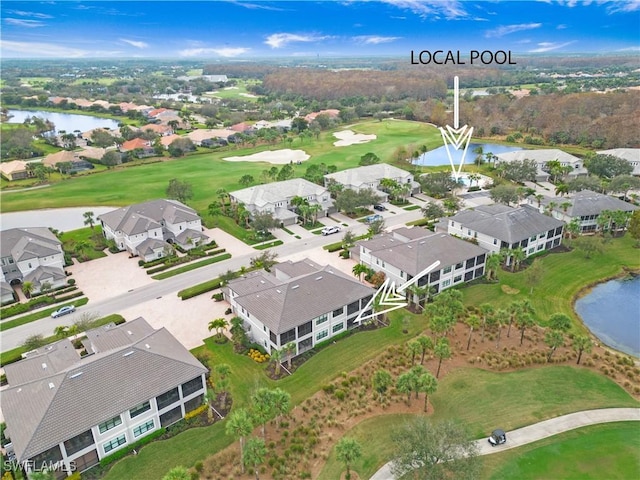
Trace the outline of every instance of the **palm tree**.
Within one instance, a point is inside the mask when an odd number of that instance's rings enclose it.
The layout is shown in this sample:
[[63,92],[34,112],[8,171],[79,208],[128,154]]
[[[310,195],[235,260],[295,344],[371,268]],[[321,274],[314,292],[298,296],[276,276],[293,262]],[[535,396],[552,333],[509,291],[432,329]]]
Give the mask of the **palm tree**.
[[572,202],[568,201],[566,201],[562,203],[561,202],[560,207],[565,215],[567,212],[568,208],[569,208],[573,205]]
[[261,425],[262,435],[264,439],[266,436],[265,428],[267,420],[268,422],[275,414],[275,409],[273,399],[272,391],[267,388],[259,388],[251,397],[251,412],[252,410],[254,420]]
[[248,464],[253,466],[256,480],[259,480],[259,467],[264,461],[267,453],[267,449],[264,440],[259,438],[250,438],[247,442],[246,447],[243,453],[243,464]]
[[313,204],[309,206],[309,214],[310,214],[312,218],[312,222],[314,225],[317,221],[317,216],[320,211],[322,211],[322,206],[318,204]]
[[478,183],[478,187],[479,185],[479,181],[481,178],[482,177],[478,174],[474,173],[470,173],[467,177],[469,179],[470,187],[474,185],[473,184],[474,181]]
[[270,358],[270,362],[274,364],[274,373],[277,378],[280,374],[281,368],[281,363],[284,355],[283,354],[283,350],[276,349],[274,348],[271,352]]
[[223,330],[229,326],[229,323],[223,318],[217,318],[208,323],[208,330],[210,331],[214,329],[216,330],[216,335],[220,341],[223,337]]
[[496,348],[499,348],[499,345],[501,336],[502,326],[506,325],[509,321],[510,316],[506,310],[502,309],[498,309],[495,313],[494,318],[496,324],[498,328],[498,331],[496,344]]
[[501,255],[495,253],[490,255],[486,258],[485,267],[486,271],[488,280],[493,280],[497,279],[497,272],[501,262]]
[[427,351],[433,349],[433,340],[429,337],[424,335],[420,335],[416,340],[416,342],[420,345],[421,351],[421,360],[420,364],[422,365],[423,364],[425,355]]
[[434,347],[434,354],[439,360],[438,366],[436,374],[436,378],[438,378],[440,373],[441,365],[443,360],[451,358],[452,354],[448,338],[441,337],[437,342]]
[[411,355],[411,361],[412,367],[415,363],[415,357],[421,352],[422,348],[420,344],[416,341],[412,341],[407,343],[407,346]]
[[227,197],[228,193],[227,192],[224,188],[221,188],[217,189],[216,194],[220,200],[221,204],[221,209],[224,210],[225,206],[225,201]]
[[537,201],[538,209],[540,209],[541,205],[541,201],[542,201],[544,197],[545,196],[541,194],[537,194],[536,193],[535,198]]
[[94,214],[94,213],[95,212],[89,211],[83,213],[84,221],[84,225],[89,225],[92,230],[93,230],[95,221]]
[[377,392],[380,398],[384,397],[385,394],[389,387],[393,384],[393,380],[390,373],[383,369],[378,369],[374,374],[372,380],[372,385],[373,389]]
[[555,189],[555,195],[559,195],[562,196],[569,193],[569,188],[567,184],[563,183],[558,183]]
[[519,266],[522,261],[526,258],[526,252],[522,247],[518,247],[511,250],[511,261],[512,259],[511,271],[514,272],[515,268]]
[[517,325],[519,326],[521,335],[520,338],[520,346],[522,346],[525,333],[525,330],[534,326],[535,324],[532,314],[527,312],[520,315],[517,320]]
[[482,320],[481,324],[482,328],[481,341],[484,342],[485,330],[488,323],[490,317],[492,317],[494,313],[494,309],[492,305],[487,303],[485,303],[480,305],[481,318]]
[[592,340],[587,336],[581,335],[577,335],[573,340],[572,347],[578,354],[577,360],[576,364],[580,365],[581,358],[584,351],[588,353],[592,351],[593,344]]
[[518,316],[522,313],[523,309],[522,305],[519,301],[514,301],[510,303],[508,311],[509,315],[507,337],[508,339],[510,336],[510,330],[512,325],[516,320]]
[[275,388],[277,389],[272,390],[272,397],[274,412],[278,420],[279,420],[281,416],[286,414],[290,411],[292,407],[291,402],[291,397],[289,393],[285,391],[280,388]]
[[291,368],[291,361],[293,357],[296,353],[297,351],[297,347],[295,343],[293,342],[289,342],[282,347],[283,352],[287,359],[287,363],[289,371]]
[[362,447],[356,440],[348,437],[342,437],[336,445],[336,456],[338,460],[345,464],[347,472],[345,478],[348,480],[351,478],[350,467],[352,463],[362,456]]
[[465,317],[465,322],[469,327],[469,333],[467,345],[467,351],[469,351],[472,338],[473,331],[480,326],[480,317],[475,314],[470,314]]
[[25,281],[22,285],[22,290],[26,297],[30,298],[35,288],[35,286],[33,282],[29,281]]
[[407,395],[407,405],[410,406],[411,402],[411,393],[413,390],[413,384],[412,375],[409,371],[405,373],[400,375],[396,382],[396,389],[398,393]]
[[359,263],[353,266],[352,273],[360,280],[358,281],[362,281],[362,275],[368,273],[369,271],[369,267],[361,263]]
[[438,384],[437,380],[432,374],[428,372],[424,372],[419,376],[418,381],[418,386],[419,390],[425,393],[424,412],[428,412],[428,397],[436,392]]
[[550,350],[549,354],[547,358],[547,362],[550,362],[552,356],[559,346],[560,347],[564,345],[564,336],[562,332],[557,330],[551,330],[546,333],[545,338],[545,343],[549,346]]
[[59,338],[66,338],[68,335],[68,327],[66,326],[56,326],[54,330],[54,335]]
[[244,473],[244,438],[252,432],[253,428],[253,424],[249,412],[243,408],[234,410],[229,417],[225,428],[226,434],[240,440],[240,447],[241,469],[242,473]]

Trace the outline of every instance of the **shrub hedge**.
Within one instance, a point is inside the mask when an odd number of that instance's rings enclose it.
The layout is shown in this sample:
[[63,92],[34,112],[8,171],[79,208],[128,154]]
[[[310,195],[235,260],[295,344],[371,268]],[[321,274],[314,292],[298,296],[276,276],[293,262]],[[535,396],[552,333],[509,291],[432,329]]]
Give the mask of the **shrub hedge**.
[[221,279],[217,278],[182,290],[178,292],[178,296],[183,300],[185,300],[193,297],[216,289],[220,287],[222,283]]

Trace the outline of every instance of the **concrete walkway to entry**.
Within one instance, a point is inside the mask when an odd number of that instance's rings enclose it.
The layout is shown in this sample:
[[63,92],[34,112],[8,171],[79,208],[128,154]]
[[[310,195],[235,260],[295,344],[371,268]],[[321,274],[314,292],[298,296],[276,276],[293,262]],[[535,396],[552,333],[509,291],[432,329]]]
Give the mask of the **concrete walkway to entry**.
[[[496,447],[491,447],[486,438],[475,441],[481,456],[500,452],[525,445],[551,436],[582,427],[598,424],[622,421],[640,421],[640,408],[607,408],[577,412],[557,417],[515,430],[507,432],[507,443]],[[371,480],[395,480],[391,472],[391,463],[387,463],[371,477]]]

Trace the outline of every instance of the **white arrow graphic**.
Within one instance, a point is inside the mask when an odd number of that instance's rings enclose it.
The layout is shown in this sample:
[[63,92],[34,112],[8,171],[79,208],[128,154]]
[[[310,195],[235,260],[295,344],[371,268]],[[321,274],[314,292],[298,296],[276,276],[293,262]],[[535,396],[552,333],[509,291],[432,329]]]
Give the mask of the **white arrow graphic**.
[[[440,126],[440,130],[452,170],[452,175],[456,181],[458,181],[465,159],[469,143],[471,139],[473,131],[473,127],[469,127],[466,125],[459,127],[459,79],[456,75],[454,78],[454,127],[446,125],[446,129]],[[454,165],[451,148],[459,151],[464,144],[464,147],[458,168]]]
[[[384,282],[378,289],[374,295],[360,312],[354,322],[358,324],[365,320],[402,308],[408,305],[406,298],[403,293],[408,287],[418,282],[423,277],[428,274],[440,265],[440,261],[436,261],[411,279],[396,289],[395,284],[391,279],[387,278]],[[376,298],[379,298],[378,306],[389,306],[384,310],[365,315],[365,312],[369,310],[374,305]]]

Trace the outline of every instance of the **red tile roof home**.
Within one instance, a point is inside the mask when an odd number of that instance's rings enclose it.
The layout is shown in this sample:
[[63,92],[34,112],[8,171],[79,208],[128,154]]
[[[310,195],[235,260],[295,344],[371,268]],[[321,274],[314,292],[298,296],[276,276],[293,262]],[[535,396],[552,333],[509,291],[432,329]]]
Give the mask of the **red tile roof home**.
[[124,142],[121,147],[121,151],[131,151],[139,148],[144,149],[150,147],[150,142],[147,141],[140,138],[136,138],[131,140]]
[[173,134],[172,135],[164,136],[160,138],[160,143],[166,148],[170,147],[169,146],[174,140],[182,138],[184,138],[179,135]]
[[325,109],[327,110],[322,110],[318,112],[313,112],[305,116],[304,118],[309,122],[313,121],[317,116],[323,114],[328,116],[331,118],[335,118],[339,116],[340,111],[336,109]]
[[173,133],[173,129],[170,127],[166,125],[152,124],[147,124],[147,125],[140,127],[141,131],[146,132],[144,131],[150,130],[160,135],[170,135]]
[[62,151],[52,154],[47,155],[42,162],[45,166],[54,167],[59,163],[66,162],[71,162],[77,159],[76,154],[71,151],[62,150]]
[[159,114],[167,110],[166,108],[157,108],[159,109],[154,109],[147,113],[149,117],[154,117]]
[[247,130],[252,128],[251,125],[245,124],[247,123],[242,122],[231,126],[230,129],[236,132],[243,132]]

